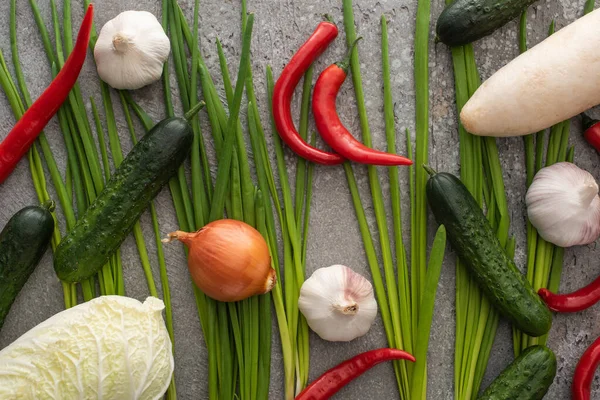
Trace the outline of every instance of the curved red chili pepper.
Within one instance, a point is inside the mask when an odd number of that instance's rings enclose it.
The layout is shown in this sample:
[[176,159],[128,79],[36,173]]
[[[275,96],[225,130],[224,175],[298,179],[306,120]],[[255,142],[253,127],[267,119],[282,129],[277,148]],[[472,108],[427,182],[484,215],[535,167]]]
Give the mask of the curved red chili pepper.
[[300,80],[310,66],[326,49],[338,34],[338,28],[334,23],[327,21],[320,23],[312,35],[300,48],[285,67],[275,85],[273,96],[273,115],[277,130],[283,141],[299,156],[316,163],[327,165],[336,165],[345,161],[340,155],[324,151],[316,148],[307,143],[300,135],[294,125],[291,112],[291,103],[294,91]]
[[336,97],[347,76],[351,54],[356,45],[356,41],[345,60],[330,66],[322,73],[315,84],[312,107],[317,129],[324,140],[330,147],[344,157],[355,162],[366,164],[386,166],[403,165],[412,165],[412,161],[405,157],[390,153],[379,151],[366,146],[354,138],[341,122],[336,109]]
[[20,159],[24,156],[40,133],[50,120],[56,113],[67,98],[69,93],[76,82],[85,60],[93,22],[93,5],[89,5],[79,31],[76,43],[71,54],[58,74],[49,86],[24,114],[7,136],[0,144],[0,183],[4,182],[14,169]]
[[324,400],[328,399],[336,393],[343,387],[351,381],[379,363],[392,360],[408,360],[414,362],[415,360],[414,356],[402,350],[385,348],[365,352],[354,357],[325,372],[321,377],[314,381],[295,398],[295,400]]
[[597,368],[600,364],[600,338],[598,338],[584,353],[577,365],[575,371],[572,386],[572,395],[573,400],[590,400],[591,385]]
[[574,292],[566,294],[557,294],[553,293],[547,289],[541,289],[537,292],[550,309],[554,311],[566,313],[573,312],[578,312],[586,309],[594,305],[600,301],[600,277],[584,287]]
[[592,119],[584,113],[582,113],[582,124],[584,131],[584,136],[587,142],[590,144],[600,153],[600,121]]

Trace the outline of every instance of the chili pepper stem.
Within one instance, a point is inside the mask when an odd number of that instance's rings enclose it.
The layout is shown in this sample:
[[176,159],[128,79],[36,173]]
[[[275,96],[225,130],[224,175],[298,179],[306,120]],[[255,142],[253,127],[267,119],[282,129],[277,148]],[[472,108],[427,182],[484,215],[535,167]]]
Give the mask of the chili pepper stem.
[[585,113],[581,113],[580,115],[582,120],[582,125],[583,131],[585,131],[600,121],[597,120],[590,117]]
[[355,40],[350,47],[350,48],[345,58],[340,62],[336,63],[336,65],[347,73],[348,70],[350,66],[350,63],[352,55],[359,41],[363,39],[359,35]]
[[323,14],[323,16],[324,20],[333,24],[335,24],[335,23],[331,15],[327,13],[325,14]]

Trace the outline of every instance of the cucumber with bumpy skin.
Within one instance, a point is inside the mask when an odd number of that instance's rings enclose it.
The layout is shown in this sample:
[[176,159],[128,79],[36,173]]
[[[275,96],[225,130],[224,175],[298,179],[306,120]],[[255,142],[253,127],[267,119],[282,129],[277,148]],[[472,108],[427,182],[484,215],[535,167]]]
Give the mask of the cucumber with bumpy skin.
[[550,349],[544,346],[539,345],[528,348],[518,357],[496,378],[477,400],[511,400],[515,399],[524,400],[541,400],[546,394],[556,375],[557,364],[555,355]]
[[438,223],[446,227],[448,239],[459,256],[490,301],[501,314],[512,322],[515,327],[531,336],[536,337],[546,334],[550,329],[553,315],[505,251],[480,207],[463,183],[454,175],[447,173],[437,173],[426,166],[430,176],[427,186],[427,196],[430,207]]
[[521,12],[537,0],[456,0],[449,5],[444,10],[439,16],[436,27],[437,40],[441,41],[449,46],[455,46],[464,45],[480,39],[490,34],[521,14]]
[[193,138],[192,128],[184,118],[169,118],[160,122],[138,142],[116,170],[104,189],[56,249],[54,260],[54,267],[59,279],[69,282],[79,282],[95,275],[122,243],[151,201],[175,173],[190,151]]
[[54,208],[54,203],[50,201],[42,206],[28,206],[17,212],[7,223],[0,234],[0,329],[8,313],[17,296],[36,267],[49,245],[54,229],[54,220],[51,212]]

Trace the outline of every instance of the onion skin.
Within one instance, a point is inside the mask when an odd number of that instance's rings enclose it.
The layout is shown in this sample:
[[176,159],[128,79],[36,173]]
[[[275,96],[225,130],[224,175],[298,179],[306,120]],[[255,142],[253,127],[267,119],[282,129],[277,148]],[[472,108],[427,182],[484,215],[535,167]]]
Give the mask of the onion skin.
[[259,232],[248,224],[236,220],[224,219],[210,223],[198,231],[193,233],[178,231],[169,234],[169,240],[177,239],[186,245],[189,249],[188,266],[192,279],[198,288],[208,296],[216,300],[226,302],[233,302],[243,300],[252,296],[267,293],[272,289],[276,282],[276,272],[271,266],[271,259],[267,243]]

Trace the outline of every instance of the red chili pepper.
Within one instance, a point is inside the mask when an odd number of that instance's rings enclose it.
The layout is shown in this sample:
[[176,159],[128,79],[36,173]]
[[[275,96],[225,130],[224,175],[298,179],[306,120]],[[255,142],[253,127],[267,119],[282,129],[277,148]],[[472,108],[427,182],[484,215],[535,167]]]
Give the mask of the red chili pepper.
[[600,121],[591,118],[584,113],[582,113],[582,126],[584,130],[584,136],[587,142],[590,144],[600,153]]
[[412,161],[405,157],[372,149],[366,146],[354,138],[341,122],[336,109],[336,97],[347,76],[352,52],[359,38],[352,46],[346,59],[330,66],[322,73],[315,84],[312,107],[317,129],[326,143],[334,150],[345,158],[359,163],[384,166],[403,165],[411,165]]
[[415,358],[410,354],[402,350],[386,348],[382,348],[366,352],[358,355],[325,372],[321,377],[314,381],[295,398],[295,400],[324,400],[328,399],[336,393],[343,387],[351,381],[379,363],[392,360],[408,360],[414,362]]
[[566,294],[557,294],[553,293],[547,289],[541,289],[537,292],[551,310],[564,313],[577,312],[587,309],[600,301],[600,277],[588,285],[574,292]]
[[576,367],[572,385],[572,390],[573,400],[590,400],[591,385],[596,371],[600,363],[600,338],[598,338],[584,353]]
[[14,169],[20,159],[24,156],[40,133],[50,120],[54,116],[68,96],[70,91],[76,82],[86,57],[88,44],[93,22],[93,5],[89,5],[81,26],[75,46],[73,51],[56,77],[49,86],[24,114],[5,138],[0,144],[0,183],[4,182]]
[[307,143],[300,135],[294,125],[291,112],[291,103],[294,91],[300,80],[310,66],[326,49],[338,34],[338,28],[333,22],[327,21],[320,23],[309,39],[303,44],[284,69],[274,88],[273,99],[273,115],[277,130],[283,141],[299,156],[316,163],[327,165],[336,165],[345,161],[340,155],[324,151],[316,148]]

